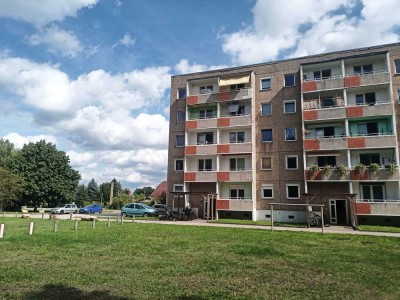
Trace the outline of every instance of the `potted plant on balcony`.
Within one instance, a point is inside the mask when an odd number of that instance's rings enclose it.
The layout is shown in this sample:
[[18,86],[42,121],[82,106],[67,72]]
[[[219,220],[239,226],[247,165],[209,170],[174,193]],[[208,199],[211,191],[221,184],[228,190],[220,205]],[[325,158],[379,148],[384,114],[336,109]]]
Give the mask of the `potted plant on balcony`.
[[394,164],[393,165],[392,163],[385,166],[388,170],[389,168],[390,175],[394,176],[392,175],[396,174],[398,166]]
[[322,170],[322,172],[324,176],[325,177],[329,177],[331,175],[333,167],[330,165],[325,165]]
[[344,178],[342,177],[346,176],[348,170],[347,169],[344,165],[339,165],[338,168],[340,178]]
[[377,173],[380,168],[379,164],[375,163],[371,163],[369,166],[369,171],[372,173]]
[[316,177],[319,171],[319,168],[317,164],[314,164],[310,167],[309,168],[310,178],[313,179]]
[[360,163],[356,165],[355,168],[356,173],[361,174],[359,175],[364,175],[366,168],[366,166],[364,164]]

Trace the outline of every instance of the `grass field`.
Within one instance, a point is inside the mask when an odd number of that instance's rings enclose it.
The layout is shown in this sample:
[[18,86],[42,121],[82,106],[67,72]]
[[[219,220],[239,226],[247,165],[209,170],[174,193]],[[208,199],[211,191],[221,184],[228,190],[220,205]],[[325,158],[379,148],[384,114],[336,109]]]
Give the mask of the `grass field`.
[[0,223],[5,223],[5,236],[0,242],[0,299],[210,299],[400,299],[400,239],[394,238],[289,232],[271,232],[267,230],[221,228],[134,223],[119,224],[113,223],[109,229],[106,222],[98,222],[94,230],[90,222],[80,222],[78,231],[73,231],[73,221],[60,221],[58,233],[52,232],[52,220],[35,220],[36,230],[33,236],[27,236],[28,220],[5,218],[0,218]]

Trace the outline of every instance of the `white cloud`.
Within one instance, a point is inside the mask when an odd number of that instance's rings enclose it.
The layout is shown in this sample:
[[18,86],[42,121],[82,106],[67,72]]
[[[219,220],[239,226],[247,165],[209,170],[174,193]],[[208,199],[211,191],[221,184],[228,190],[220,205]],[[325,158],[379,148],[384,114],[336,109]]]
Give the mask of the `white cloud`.
[[253,9],[253,24],[231,34],[222,35],[223,39],[223,51],[231,56],[234,64],[244,64],[257,63],[276,59],[282,56],[288,57],[306,55],[344,49],[394,42],[399,40],[398,34],[394,32],[400,16],[400,10],[392,9],[398,6],[398,0],[362,0],[363,8],[360,16],[351,16],[357,2],[353,0],[329,0],[325,1],[313,0],[295,0],[282,2],[263,0],[258,0]]
[[74,17],[80,9],[86,8],[90,8],[97,4],[98,0],[39,0],[0,0],[0,17],[6,17],[27,22],[39,27],[54,21],[60,21],[69,16]]
[[41,44],[45,44],[48,48],[48,51],[56,54],[60,53],[64,56],[69,57],[76,57],[77,54],[83,50],[83,48],[80,42],[77,38],[72,32],[68,32],[61,29],[55,25],[51,25],[50,27],[44,28],[37,33],[31,36],[27,39],[28,43],[33,46],[37,46]]
[[102,105],[106,110],[125,109],[136,109],[147,106],[158,104],[170,84],[169,67],[162,67],[148,68],[115,75],[108,73],[103,70],[97,70],[80,76],[75,80],[71,80],[68,75],[54,66],[47,64],[39,64],[25,59],[0,57],[0,87],[2,91],[14,94],[20,97],[23,102],[34,108],[45,111],[71,114],[83,107],[90,105]]
[[46,140],[46,142],[50,142],[51,143],[56,144],[56,139],[54,136],[46,135],[40,134],[42,135],[27,136],[23,136],[17,133],[10,133],[6,135],[2,138],[8,140],[13,143],[16,148],[20,149],[25,145],[23,144],[27,144],[31,142],[35,143],[41,140]]
[[178,64],[176,64],[174,68],[178,73],[183,74],[200,72],[204,71],[220,69],[226,68],[229,66],[223,65],[216,65],[208,66],[200,64],[194,63],[192,64],[191,65],[187,59],[181,59]]
[[70,158],[71,166],[76,167],[85,167],[90,166],[90,168],[93,168],[96,164],[94,165],[90,163],[94,160],[95,160],[94,154],[90,152],[78,152],[71,150],[72,151],[67,151],[66,153],[69,157]]
[[132,36],[128,33],[125,33],[125,34],[122,39],[119,40],[118,43],[113,46],[113,48],[119,45],[127,47],[130,47],[134,45],[135,41],[135,39],[131,37]]

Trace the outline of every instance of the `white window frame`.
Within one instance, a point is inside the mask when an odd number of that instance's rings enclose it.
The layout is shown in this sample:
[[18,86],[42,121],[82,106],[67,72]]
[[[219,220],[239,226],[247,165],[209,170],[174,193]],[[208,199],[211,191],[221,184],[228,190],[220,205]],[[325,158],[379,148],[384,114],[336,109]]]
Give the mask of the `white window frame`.
[[[184,111],[177,111],[176,114],[176,122],[179,123],[184,123],[186,120],[186,112]],[[182,113],[183,113],[183,120],[179,120],[179,114]]]
[[[229,143],[231,144],[244,143],[246,142],[245,137],[246,139],[246,135],[245,131],[231,131],[233,132],[229,132]],[[239,133],[243,133],[243,141],[239,141],[238,137],[239,135]],[[231,134],[235,134],[235,140],[233,141],[231,141]]]
[[[284,87],[292,87],[296,85],[295,73],[287,73],[289,74],[284,74],[283,78],[284,80]],[[293,75],[293,85],[286,85],[285,75],[286,76],[288,75]]]
[[[272,114],[272,103],[261,103],[261,116],[271,116]],[[268,114],[263,114],[263,105],[269,105],[270,107],[270,113]]]
[[[286,198],[289,199],[300,199],[300,184],[290,183],[291,184],[286,184]],[[296,186],[298,190],[298,197],[289,197],[289,193],[288,188],[290,187],[294,187],[292,186]]]
[[[285,128],[285,133],[284,131],[285,137],[285,141],[289,142],[293,142],[297,141],[297,128]],[[286,130],[287,130],[290,129],[294,129],[295,137],[295,139],[293,140],[289,140],[287,139]]]
[[[260,90],[263,91],[271,90],[272,86],[272,78],[270,77],[262,77],[264,78],[260,78]],[[263,89],[263,85],[262,84],[263,80],[267,80],[265,79],[269,79],[270,83],[270,87],[265,89]]]
[[[400,59],[396,59],[395,61],[394,59],[395,74],[400,74]],[[399,68],[396,67],[399,66]]]
[[[285,100],[283,103],[283,108],[284,114],[293,114],[297,112],[296,105],[296,100]],[[288,103],[294,103],[294,112],[286,112],[286,108],[285,104],[287,104]]]
[[[290,170],[289,171],[293,170],[297,170],[299,169],[298,156],[299,155],[285,155],[285,166],[286,170]],[[288,158],[295,158],[296,160],[296,168],[288,168]]]
[[[199,94],[209,94],[214,93],[214,86],[212,85],[205,85],[203,86],[199,86]],[[205,90],[206,91],[202,93],[201,90],[202,92],[202,87],[204,91]],[[209,92],[209,90],[210,86],[211,88]]]
[[[231,185],[233,186],[229,186],[229,199],[233,199],[238,200],[244,199],[246,198],[245,193],[245,186],[241,185]],[[239,195],[238,191],[241,190],[243,190],[243,198],[241,197],[231,198],[231,190],[235,190],[237,191],[237,195]]]
[[[273,184],[262,184],[261,193],[261,198],[264,199],[273,199],[274,197],[274,193]],[[264,190],[266,189],[270,189],[271,191],[272,196],[270,197],[264,197]]]
[[400,103],[400,88],[398,88],[397,91],[397,98],[399,105]]
[[[185,164],[184,159],[175,159],[174,162],[174,171],[181,172],[185,171],[184,170]],[[177,167],[176,163],[177,161],[181,161],[183,162],[183,166],[182,170],[177,170],[176,165]]]
[[[260,161],[261,163],[261,170],[272,170],[273,168],[273,161],[272,156],[262,156]],[[270,158],[271,162],[271,168],[269,169],[264,169],[263,166],[263,158]]]
[[[176,192],[177,192],[176,189],[178,187],[182,187],[182,192],[184,192],[184,185],[182,184],[174,184],[173,187],[173,191]],[[178,192],[180,192],[179,190]]]
[[[176,135],[176,143],[175,147],[180,148],[184,147],[185,145],[185,135]],[[178,145],[177,141],[178,143],[178,136],[183,136],[183,145],[182,146]]]
[[[185,88],[178,88],[177,91],[177,99],[180,100],[188,98],[187,97],[187,89]],[[179,95],[179,91],[181,90],[185,90],[185,97],[184,98],[180,98]]]

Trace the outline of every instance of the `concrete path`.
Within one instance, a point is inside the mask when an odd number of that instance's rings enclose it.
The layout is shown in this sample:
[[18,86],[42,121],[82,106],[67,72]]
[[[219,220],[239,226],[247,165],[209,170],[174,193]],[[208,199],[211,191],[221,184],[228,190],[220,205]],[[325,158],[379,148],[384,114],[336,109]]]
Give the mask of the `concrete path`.
[[[200,226],[232,228],[240,228],[257,229],[271,231],[271,226],[248,225],[230,224],[214,223],[208,222],[208,224],[206,220],[197,219],[192,221],[157,221],[137,220],[134,222],[141,223],[168,224],[171,225],[194,226]],[[363,231],[353,230],[353,227],[339,226],[331,226],[327,227],[324,227],[324,233],[329,234],[333,233],[338,234],[363,235],[371,236],[394,237],[400,238],[400,233],[381,232]],[[279,227],[274,226],[274,231],[285,231],[304,232],[308,232],[321,233],[321,228],[315,228],[283,227],[279,226]]]

